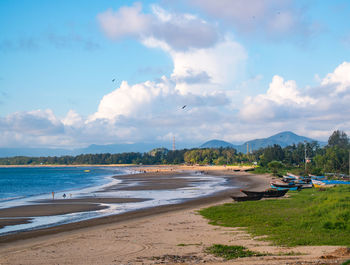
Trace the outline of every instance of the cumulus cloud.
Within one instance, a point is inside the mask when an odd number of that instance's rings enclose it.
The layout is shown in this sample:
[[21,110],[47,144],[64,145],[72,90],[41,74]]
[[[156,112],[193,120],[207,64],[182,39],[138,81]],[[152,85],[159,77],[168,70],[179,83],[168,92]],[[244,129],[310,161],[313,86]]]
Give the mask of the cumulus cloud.
[[89,119],[90,122],[99,119],[104,119],[109,120],[112,122],[133,118],[134,119],[139,118],[138,125],[141,119],[146,119],[150,117],[155,117],[167,114],[170,119],[179,114],[180,108],[184,105],[188,104],[190,109],[191,108],[210,106],[221,106],[229,103],[229,100],[224,93],[216,92],[215,91],[209,94],[198,95],[191,93],[187,93],[186,95],[182,95],[173,81],[163,76],[162,79],[157,82],[145,81],[147,82],[130,85],[125,81],[122,82],[120,87],[108,94],[104,96],[100,102],[97,112],[92,115]]
[[57,139],[57,135],[64,135],[64,127],[60,120],[55,116],[51,109],[45,110],[37,110],[26,112],[19,112],[13,113],[3,118],[0,118],[0,146],[16,146],[20,145],[25,146],[25,145],[30,146],[43,145],[47,144],[52,145]]
[[[197,94],[201,94],[218,89],[226,89],[231,88],[232,84],[237,78],[238,75],[244,72],[247,54],[243,46],[233,40],[231,36],[227,36],[211,47],[194,49],[183,51],[172,50],[165,42],[151,38],[146,39],[142,42],[149,47],[158,47],[169,53],[173,61],[174,69],[170,77],[177,82],[177,88],[181,93],[185,94],[189,92]],[[202,84],[206,81],[205,85]]]
[[295,110],[300,110],[309,105],[314,105],[317,101],[309,96],[303,95],[301,93],[298,89],[295,80],[284,81],[282,77],[275,75],[272,80],[266,93],[267,94],[261,94],[254,97],[247,97],[244,102],[244,105],[240,112],[241,116],[246,120],[263,119],[285,118],[294,116],[295,118],[299,116]]
[[26,112],[18,112],[11,114],[4,119],[3,118],[2,124],[11,130],[16,131],[22,130],[27,133],[40,136],[41,135],[48,135],[55,134],[63,132],[63,128],[62,124],[59,119],[57,119],[51,109],[45,110],[38,110]]
[[106,35],[113,39],[119,39],[125,37],[133,37],[142,40],[149,38],[154,38],[165,43],[175,50],[186,50],[191,48],[208,47],[216,43],[219,38],[219,34],[214,26],[199,18],[193,15],[187,14],[173,14],[166,11],[159,6],[153,5],[151,14],[146,14],[142,13],[142,7],[140,3],[136,3],[130,7],[122,7],[116,11],[110,9],[102,13],[98,14],[97,18],[101,28]]
[[328,135],[334,130],[338,129],[350,131],[349,123],[345,122],[350,115],[350,108],[348,103],[350,99],[349,81],[350,71],[350,63],[344,62],[337,67],[334,71],[326,75],[320,82],[319,86],[302,90],[298,88],[294,80],[284,81],[282,77],[278,76],[274,76],[266,93],[255,96],[246,97],[243,105],[239,112],[239,116],[242,122],[249,124],[252,122],[259,124],[264,124],[268,123],[269,127],[274,124],[281,128],[289,128],[309,136],[323,138]]
[[[164,77],[160,80],[132,85],[125,82],[117,89],[103,98],[96,113],[86,119],[82,117],[73,110],[69,111],[65,117],[60,119],[50,110],[38,110],[26,112],[17,112],[0,119],[0,146],[32,146],[69,147],[86,146],[92,143],[100,144],[142,142],[161,142],[168,141],[170,148],[173,135],[180,142],[197,144],[215,138],[231,141],[241,141],[264,137],[284,130],[288,130],[317,139],[326,140],[332,131],[338,129],[350,132],[350,123],[347,118],[350,114],[350,108],[348,103],[350,99],[350,90],[345,89],[340,93],[336,93],[338,88],[347,85],[346,75],[350,75],[349,62],[344,62],[323,78],[319,86],[306,89],[299,88],[295,80],[285,80],[280,76],[274,76],[265,93],[255,96],[247,97],[239,110],[233,112],[230,108],[230,99],[227,94],[221,91],[205,94],[197,94],[191,93],[183,94],[178,91],[176,82],[169,78]],[[183,104],[188,106],[182,109]]]
[[347,92],[350,88],[350,63],[348,62],[344,62],[336,68],[333,73],[330,73],[323,79],[321,84],[325,86],[332,85],[336,87],[335,91],[332,93],[339,94],[337,93]]

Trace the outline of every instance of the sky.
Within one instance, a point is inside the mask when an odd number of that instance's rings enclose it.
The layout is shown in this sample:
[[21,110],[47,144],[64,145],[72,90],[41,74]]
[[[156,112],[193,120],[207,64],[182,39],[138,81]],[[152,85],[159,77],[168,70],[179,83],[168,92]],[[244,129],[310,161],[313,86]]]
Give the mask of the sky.
[[278,132],[289,131],[325,142],[334,130],[341,130],[350,135],[350,1],[284,0],[188,0],[130,1],[112,0],[88,1],[0,0],[0,147],[13,148],[18,147],[79,148],[92,144],[155,143],[171,148],[173,136],[179,146],[197,145],[214,138],[234,143],[270,136]]

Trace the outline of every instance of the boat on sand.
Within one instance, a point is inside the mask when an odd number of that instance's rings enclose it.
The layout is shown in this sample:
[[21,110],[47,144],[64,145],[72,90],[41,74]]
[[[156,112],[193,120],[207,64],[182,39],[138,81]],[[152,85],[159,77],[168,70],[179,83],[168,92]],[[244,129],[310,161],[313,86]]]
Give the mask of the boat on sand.
[[252,191],[242,190],[240,191],[244,193],[248,196],[254,196],[262,194],[262,197],[266,198],[277,197],[281,197],[285,195],[288,191],[288,189],[283,190],[271,189],[273,188],[262,191]]

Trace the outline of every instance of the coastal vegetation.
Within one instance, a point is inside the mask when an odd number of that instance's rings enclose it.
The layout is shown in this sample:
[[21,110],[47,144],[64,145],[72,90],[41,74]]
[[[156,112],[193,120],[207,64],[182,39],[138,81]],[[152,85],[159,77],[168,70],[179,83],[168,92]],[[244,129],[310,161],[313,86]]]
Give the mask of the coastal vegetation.
[[29,157],[21,156],[4,158],[0,158],[0,165],[56,165],[105,164],[180,164],[217,165],[256,165],[255,172],[260,173],[268,172],[277,175],[284,175],[288,170],[296,174],[306,174],[310,173],[316,175],[323,174],[327,172],[340,173],[344,174],[349,172],[349,152],[350,148],[348,136],[343,131],[335,131],[329,138],[327,146],[321,147],[316,141],[294,144],[283,148],[278,145],[269,146],[265,148],[261,148],[245,154],[238,152],[233,148],[202,148],[175,150],[174,151],[163,148],[158,148],[146,153],[133,152],[112,154],[108,153],[100,154],[82,154],[77,156],[45,157]]
[[205,218],[209,219],[211,224],[229,227],[246,227],[249,233],[255,236],[267,236],[263,238],[269,240],[275,244],[288,246],[309,245],[341,245],[350,246],[350,185],[343,185],[322,191],[314,189],[306,189],[299,192],[288,192],[291,196],[290,198],[281,200],[277,199],[273,199],[258,201],[252,201],[241,203],[230,203],[201,210],[200,212]]
[[266,254],[252,251],[249,250],[243,246],[231,246],[219,244],[214,244],[206,249],[207,252],[216,256],[222,257],[223,258],[227,260],[238,258],[248,257],[257,256],[266,256]]

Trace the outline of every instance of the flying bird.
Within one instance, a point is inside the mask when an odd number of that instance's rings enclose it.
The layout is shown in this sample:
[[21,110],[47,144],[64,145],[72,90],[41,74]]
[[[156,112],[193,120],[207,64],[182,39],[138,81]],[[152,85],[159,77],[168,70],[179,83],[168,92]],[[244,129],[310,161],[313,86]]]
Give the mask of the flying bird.
[[117,79],[112,79],[112,83],[113,82]]
[[182,108],[182,109],[186,108],[187,105],[184,105]]

